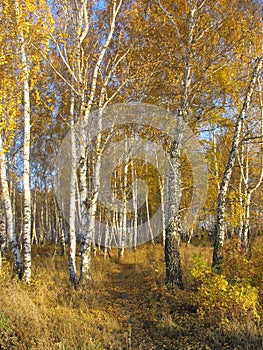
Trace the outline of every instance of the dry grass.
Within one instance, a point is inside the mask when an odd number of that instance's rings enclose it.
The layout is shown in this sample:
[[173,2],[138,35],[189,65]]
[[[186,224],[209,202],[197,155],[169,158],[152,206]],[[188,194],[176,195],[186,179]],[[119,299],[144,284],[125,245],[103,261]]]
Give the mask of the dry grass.
[[107,275],[110,269],[110,262],[97,259],[93,269],[94,280],[89,288],[76,290],[68,282],[66,258],[56,256],[53,262],[51,257],[40,257],[34,258],[34,278],[31,286],[27,286],[15,280],[10,281],[8,267],[4,269],[0,285],[0,310],[2,316],[5,320],[6,326],[1,329],[3,338],[8,336],[13,339],[9,344],[6,338],[0,345],[0,349],[45,349],[49,350],[56,349],[115,349],[122,348],[122,344],[125,344],[125,336],[121,322],[112,311],[105,281],[108,280]]
[[[229,321],[217,324],[201,322],[197,312],[199,300],[197,292],[191,289],[189,278],[193,254],[202,253],[210,262],[212,251],[210,247],[182,247],[181,252],[186,290],[169,293],[164,286],[165,270],[164,256],[161,246],[148,244],[134,252],[127,251],[123,260],[118,260],[116,251],[112,251],[110,259],[105,260],[100,255],[94,259],[92,269],[93,281],[88,287],[75,290],[69,283],[67,271],[67,258],[58,256],[52,259],[52,247],[48,249],[50,256],[43,255],[41,251],[35,252],[33,260],[33,277],[32,285],[28,286],[14,279],[10,279],[11,272],[8,263],[4,263],[0,284],[0,349],[7,350],[15,349],[19,350],[28,349],[46,350],[59,349],[63,350],[76,349],[111,349],[115,350],[128,349],[241,349],[262,349],[262,333],[256,324],[251,321],[241,323]],[[128,338],[130,331],[132,339],[130,344]]]

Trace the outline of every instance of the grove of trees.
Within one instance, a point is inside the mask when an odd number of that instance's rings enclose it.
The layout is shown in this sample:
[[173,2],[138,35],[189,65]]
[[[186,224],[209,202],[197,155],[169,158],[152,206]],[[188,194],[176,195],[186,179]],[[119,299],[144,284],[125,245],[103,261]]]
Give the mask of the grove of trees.
[[[169,0],[141,1],[111,0],[100,1],[84,0],[0,0],[0,68],[0,173],[1,185],[0,208],[0,270],[2,265],[2,256],[11,253],[13,264],[13,274],[29,284],[31,280],[31,246],[53,243],[62,254],[68,254],[70,280],[76,286],[91,281],[91,259],[101,247],[95,236],[103,238],[105,258],[118,239],[119,257],[124,256],[127,237],[133,241],[129,245],[135,249],[139,240],[139,225],[148,222],[149,238],[162,240],[165,247],[166,279],[168,288],[183,287],[180,257],[180,241],[190,242],[194,236],[207,235],[214,241],[213,266],[218,267],[222,262],[222,249],[226,240],[237,236],[244,253],[249,253],[256,237],[262,234],[263,222],[263,131],[262,60],[263,50],[262,1]],[[156,134],[148,124],[143,130],[133,125],[103,131],[103,112],[107,107],[116,104],[142,103],[160,107],[172,113],[175,119],[183,120],[197,136],[207,163],[208,179],[206,200],[196,222],[185,232],[181,224],[189,208],[194,189],[191,165],[177,141],[164,134]],[[108,142],[123,142],[125,156],[110,180],[114,194],[121,201],[131,200],[133,215],[125,204],[121,212],[107,210],[99,201],[103,165],[102,158]],[[156,145],[160,141],[167,154],[173,174],[168,190],[171,205],[169,209],[163,205],[163,180],[158,174],[158,167],[147,162],[147,153],[143,162],[129,154],[129,142],[136,143],[139,137]],[[169,222],[157,233],[150,221],[158,206]],[[63,169],[63,156],[60,150],[63,139],[67,146],[71,167]],[[149,189],[143,208],[140,199],[141,186],[136,177],[145,183]],[[87,150],[85,141],[95,124],[98,135]],[[56,179],[58,172],[62,175],[64,201],[58,196]],[[178,200],[176,190],[179,173],[182,188],[180,202],[175,205]],[[80,267],[75,261],[80,251]],[[69,207],[60,207],[67,202]]]

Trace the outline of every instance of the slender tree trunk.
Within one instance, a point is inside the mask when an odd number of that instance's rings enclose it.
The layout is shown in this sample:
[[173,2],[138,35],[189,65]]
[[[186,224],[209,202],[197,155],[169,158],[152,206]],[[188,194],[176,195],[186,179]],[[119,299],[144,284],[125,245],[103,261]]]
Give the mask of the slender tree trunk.
[[126,135],[125,138],[125,156],[124,161],[123,176],[121,176],[121,185],[123,188],[123,203],[122,222],[122,226],[120,244],[119,252],[119,256],[121,259],[124,255],[125,247],[126,242],[127,244],[127,193],[126,193],[128,185],[128,143]]
[[36,230],[37,220],[37,191],[35,188],[34,193],[34,194],[32,206],[33,207],[32,214],[32,238],[31,240],[32,244],[38,244],[38,239]]
[[245,201],[245,217],[243,229],[242,238],[242,247],[246,252],[249,246],[249,237],[250,219],[250,212],[251,196],[252,194],[249,190],[248,192]]
[[131,161],[132,171],[132,187],[133,199],[132,197],[133,203],[134,218],[133,227],[133,239],[132,237],[133,243],[132,243],[134,250],[137,248],[138,228],[138,185],[136,181],[136,171],[134,167],[133,161]]
[[252,95],[256,84],[259,73],[262,67],[262,57],[256,60],[256,64],[253,70],[251,79],[247,93],[240,113],[236,122],[231,150],[228,161],[221,184],[218,198],[217,221],[215,229],[215,238],[213,256],[213,266],[220,265],[222,259],[222,255],[220,251],[224,244],[225,236],[225,219],[226,203],[227,193],[233,169],[236,159],[241,136],[242,126],[243,121],[249,109]]
[[71,126],[71,139],[70,137],[71,145],[71,159],[72,161],[70,185],[70,196],[69,219],[69,254],[68,258],[69,272],[70,281],[74,284],[76,284],[77,275],[76,272],[76,180],[77,182],[76,173],[76,141],[75,137],[74,116],[74,97],[72,92],[70,108]]
[[[239,205],[242,210],[240,210],[239,216],[239,220],[238,237],[241,243],[242,239],[244,224],[244,216],[243,207],[244,209],[243,200],[242,186],[244,179],[246,183],[246,181],[244,178],[244,160],[245,156],[244,155],[245,149],[244,144],[242,144],[240,150],[239,163],[241,172],[240,175],[239,183],[238,187],[239,193]],[[244,133],[244,120],[242,123],[242,133]]]
[[28,68],[26,65],[26,58],[25,54],[24,45],[21,45],[21,52],[24,69],[27,75],[24,82],[24,172],[23,176],[24,192],[24,205],[23,230],[24,252],[24,279],[26,283],[30,283],[31,277],[31,202],[30,179],[30,116],[30,104],[29,87]]
[[149,194],[147,191],[146,196],[146,210],[147,218],[149,233],[150,231],[151,242],[154,243],[154,236],[151,224],[151,219],[149,209]]
[[109,254],[109,224],[107,219],[106,223],[105,234],[105,239],[104,254],[104,259],[108,258],[107,257],[108,252]]
[[61,255],[64,256],[65,254],[66,243],[65,234],[65,225],[61,209],[59,207],[56,202],[56,205],[58,213],[58,217],[60,229],[60,233],[61,247]]
[[[0,243],[3,251],[6,247],[7,248],[6,228],[6,219],[5,210],[2,206],[3,203],[0,202]],[[0,183],[1,181],[1,176],[0,178]]]
[[[23,174],[24,198],[23,232],[24,254],[24,275],[23,277],[26,283],[30,283],[31,277],[31,202],[30,179],[30,138],[31,134],[30,115],[30,98],[29,75],[29,68],[27,60],[25,41],[24,36],[22,30],[18,29],[19,46],[18,51],[21,60],[23,81],[23,105],[24,127],[24,134],[23,157],[23,167],[24,165]],[[19,21],[20,14],[20,10],[19,3],[15,0],[15,4],[17,19]],[[19,29],[19,23],[18,26]]]

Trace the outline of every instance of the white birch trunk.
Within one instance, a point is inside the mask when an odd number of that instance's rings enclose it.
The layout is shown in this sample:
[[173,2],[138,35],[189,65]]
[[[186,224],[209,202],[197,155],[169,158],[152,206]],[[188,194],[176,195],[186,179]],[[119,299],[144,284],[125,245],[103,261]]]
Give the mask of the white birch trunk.
[[36,188],[34,191],[33,203],[32,208],[33,206],[32,215],[32,238],[31,240],[32,244],[36,244],[38,243],[38,239],[36,229],[36,225],[37,219],[36,215],[37,209],[37,197]]
[[249,243],[249,237],[250,219],[250,210],[251,198],[252,192],[250,191],[248,191],[245,201],[245,216],[243,229],[242,238],[242,246],[245,251],[248,249]]
[[71,168],[70,181],[70,194],[69,217],[69,254],[68,258],[69,272],[70,281],[74,284],[76,284],[76,280],[77,276],[76,271],[76,180],[77,182],[76,173],[76,146],[74,118],[74,97],[72,92],[70,107],[71,127],[70,133],[71,155],[72,164]]
[[122,225],[120,243],[119,252],[119,256],[121,259],[124,255],[125,247],[125,245],[127,241],[127,197],[128,177],[127,179],[128,173],[128,141],[126,135],[125,138],[125,154],[124,158],[123,179],[122,177],[123,183],[121,180],[121,185],[123,189],[122,194],[123,198],[122,199],[123,203],[122,220]]
[[27,74],[24,83],[24,153],[24,171],[23,175],[24,193],[24,205],[23,230],[24,252],[24,279],[26,283],[30,283],[31,277],[31,202],[30,179],[30,120],[30,102],[29,85],[28,68],[26,62],[26,58],[24,44],[21,47],[21,54],[23,65],[23,71]]
[[[81,227],[81,234],[82,238],[81,247],[81,255],[80,278],[81,281],[89,281],[91,278],[91,256],[92,244],[94,241],[96,218],[97,204],[100,181],[101,155],[98,151],[101,143],[100,135],[99,133],[96,145],[96,163],[92,165],[94,169],[92,181],[93,186],[92,191],[92,197],[89,201],[90,206],[87,208],[85,203],[87,199],[88,194],[84,195],[87,191],[82,190],[81,195],[82,211],[81,218],[82,222]],[[85,181],[85,186],[87,180],[85,171],[85,177],[83,173],[82,181]],[[99,120],[99,131],[101,128],[101,120]],[[87,211],[88,213],[88,222],[86,221]],[[99,118],[102,118],[102,114],[99,113]],[[81,170],[86,169],[86,164]]]
[[[30,98],[29,75],[29,68],[27,60],[26,51],[25,41],[24,36],[22,30],[18,29],[18,36],[19,42],[18,53],[20,56],[22,66],[23,86],[23,100],[24,132],[23,159],[23,167],[24,165],[23,174],[24,198],[23,225],[23,232],[24,254],[24,275],[23,277],[26,283],[30,283],[31,277],[31,202],[30,179],[30,138],[31,134],[30,115]],[[15,1],[16,14],[18,19],[20,15],[19,3]]]
[[105,236],[105,240],[104,255],[104,259],[106,259],[109,252],[109,226],[108,220],[106,221]]
[[58,212],[58,217],[60,229],[61,248],[62,249],[61,254],[63,257],[65,253],[66,244],[65,233],[65,226],[63,217],[61,209],[59,208],[57,204],[56,204]]
[[[7,243],[6,226],[6,216],[4,206],[2,202],[0,202],[0,242],[2,249],[3,250],[7,250]],[[0,183],[1,181],[1,174],[0,176]]]
[[132,183],[133,201],[134,220],[133,225],[133,248],[135,249],[137,248],[138,230],[138,185],[136,181],[136,175],[135,177],[136,172],[134,168],[133,161],[132,163]]
[[149,233],[150,231],[151,242],[154,243],[154,236],[151,224],[151,219],[149,209],[149,192],[147,192],[146,197],[146,210],[147,218]]
[[[239,204],[242,209],[239,214],[239,223],[238,236],[241,243],[242,240],[243,231],[244,223],[243,202],[242,187],[242,185],[244,177],[244,156],[245,148],[243,143],[241,146],[239,161],[240,169],[241,170],[238,188],[239,192]],[[244,121],[242,124],[242,133],[244,133]]]

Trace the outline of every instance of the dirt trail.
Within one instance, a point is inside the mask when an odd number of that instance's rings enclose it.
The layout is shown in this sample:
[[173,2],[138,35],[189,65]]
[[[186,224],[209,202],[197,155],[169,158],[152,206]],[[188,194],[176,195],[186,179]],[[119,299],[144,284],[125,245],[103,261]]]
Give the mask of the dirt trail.
[[140,267],[136,264],[121,263],[117,263],[118,269],[112,276],[112,287],[110,290],[112,301],[114,306],[118,311],[129,334],[127,338],[127,350],[156,350],[161,349],[153,341],[145,325],[146,314],[149,312],[149,300],[147,300],[147,295],[149,294],[149,290],[153,287],[152,282],[148,277],[144,271],[140,271]]

